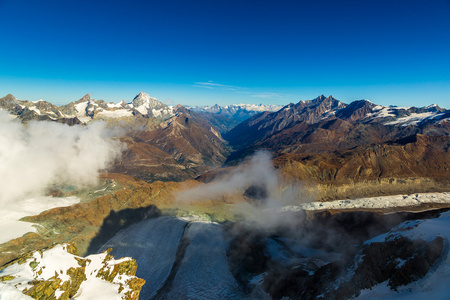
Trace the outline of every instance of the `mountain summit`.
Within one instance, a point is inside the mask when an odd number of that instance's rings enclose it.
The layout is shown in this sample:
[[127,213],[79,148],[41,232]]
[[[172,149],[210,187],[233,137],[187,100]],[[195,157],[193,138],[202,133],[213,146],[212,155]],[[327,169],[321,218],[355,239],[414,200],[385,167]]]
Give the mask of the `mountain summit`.
[[143,115],[151,115],[157,117],[165,116],[171,114],[168,106],[162,103],[155,98],[151,97],[147,94],[141,91],[132,101],[130,104],[133,108]]
[[155,98],[151,97],[147,94],[141,91],[132,101],[131,104],[136,108],[141,107],[145,107],[149,109],[156,109],[167,108],[167,105],[164,104],[159,101]]

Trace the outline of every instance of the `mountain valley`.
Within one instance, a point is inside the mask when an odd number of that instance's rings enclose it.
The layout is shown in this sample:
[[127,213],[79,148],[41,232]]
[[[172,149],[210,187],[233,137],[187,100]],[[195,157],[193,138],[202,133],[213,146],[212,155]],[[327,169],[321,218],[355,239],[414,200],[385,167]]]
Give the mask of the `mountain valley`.
[[[115,258],[130,257],[136,261],[137,269],[128,274],[138,276],[140,286],[130,286],[134,294],[122,295],[124,299],[146,299],[283,299],[347,299],[369,295],[407,295],[408,289],[421,295],[433,295],[434,291],[450,292],[437,280],[431,289],[422,288],[439,273],[444,283],[450,280],[448,270],[448,230],[450,199],[450,110],[433,105],[418,108],[377,105],[367,100],[359,100],[346,104],[329,95],[284,106],[240,105],[201,107],[168,106],[142,92],[128,102],[110,103],[87,96],[60,107],[45,101],[34,102],[19,100],[10,94],[0,99],[0,108],[9,120],[27,128],[46,122],[66,128],[77,127],[83,130],[101,122],[106,130],[102,136],[120,155],[112,156],[106,167],[98,169],[98,181],[88,184],[59,180],[40,188],[38,192],[49,197],[78,199],[77,203],[64,207],[56,207],[23,217],[20,221],[32,223],[35,230],[0,244],[0,284],[7,284],[13,273],[3,274],[6,266],[28,253],[68,243],[77,245],[79,256],[98,255],[109,248]],[[52,289],[47,299],[62,299],[63,286]],[[80,138],[75,139],[74,149],[84,154]],[[28,145],[31,140],[24,133],[23,144]],[[39,282],[44,286],[53,279],[45,278]],[[82,169],[93,163],[89,158]]]

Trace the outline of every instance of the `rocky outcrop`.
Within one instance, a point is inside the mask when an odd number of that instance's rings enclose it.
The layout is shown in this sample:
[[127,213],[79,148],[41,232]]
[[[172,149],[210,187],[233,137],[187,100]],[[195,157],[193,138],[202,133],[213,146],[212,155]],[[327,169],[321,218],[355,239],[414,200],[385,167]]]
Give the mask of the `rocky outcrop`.
[[[0,268],[0,281],[14,287],[32,298],[45,300],[49,299],[68,300],[76,295],[80,297],[86,294],[91,296],[109,293],[117,294],[117,299],[138,299],[140,291],[145,281],[135,276],[137,268],[136,261],[130,258],[123,258],[116,260],[109,253],[111,249],[100,254],[92,255],[84,258],[76,255],[77,250],[74,244],[58,244],[49,249],[26,253],[17,259]],[[114,285],[107,285],[101,282],[108,282]]]
[[[410,284],[423,279],[432,269],[436,269],[441,263],[446,268],[444,256],[449,254],[445,251],[449,234],[444,233],[450,219],[450,214],[446,212],[435,219],[414,219],[420,216],[433,216],[429,213],[410,217],[414,218],[401,223],[386,233],[379,235],[356,246],[349,246],[362,237],[372,234],[375,228],[357,226],[357,222],[349,220],[355,217],[348,216],[347,234],[352,234],[354,239],[349,239],[338,232],[329,232],[329,235],[336,235],[347,242],[346,249],[341,246],[341,256],[330,262],[319,266],[312,256],[307,263],[301,258],[297,263],[299,253],[293,256],[290,263],[284,265],[275,258],[270,257],[260,286],[275,299],[286,297],[293,299],[349,299],[359,295],[362,290],[375,288],[378,284],[386,284],[392,296],[402,289],[411,292]],[[319,239],[333,247],[335,242],[322,235]],[[295,254],[295,247],[288,250]],[[306,231],[314,230],[312,225]],[[386,290],[383,290],[382,295],[386,295]],[[395,216],[389,217],[393,221]],[[323,248],[323,244],[317,249]]]

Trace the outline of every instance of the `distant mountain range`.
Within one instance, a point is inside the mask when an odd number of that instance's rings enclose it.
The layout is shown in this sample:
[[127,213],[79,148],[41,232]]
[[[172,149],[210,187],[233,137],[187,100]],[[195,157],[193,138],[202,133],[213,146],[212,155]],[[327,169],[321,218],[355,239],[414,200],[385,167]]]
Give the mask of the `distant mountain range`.
[[[313,100],[301,101],[296,104],[291,103],[285,106],[273,105],[236,104],[224,106],[204,106],[186,107],[223,129],[225,123],[232,123],[236,125],[254,116],[259,115],[256,119],[248,120],[247,125],[264,120],[268,114],[271,121],[263,127],[269,126],[283,118],[283,127],[288,127],[293,124],[303,122],[310,124],[320,123],[325,120],[339,119],[354,123],[358,122],[367,123],[381,123],[385,125],[400,125],[404,126],[413,125],[417,126],[442,122],[449,118],[449,110],[433,105],[418,108],[410,107],[383,106],[374,104],[368,100],[357,100],[347,105],[331,96],[326,97],[322,95]],[[73,123],[86,123],[94,119],[103,118],[117,118],[137,116],[153,117],[163,119],[173,117],[176,113],[173,106],[169,106],[141,91],[131,102],[107,103],[103,100],[93,100],[88,93],[80,99],[66,105],[58,106],[43,100],[33,101],[19,100],[10,94],[0,99],[0,108],[8,111],[12,114],[25,121],[34,119],[41,120],[48,120]]]
[[30,101],[19,100],[10,94],[0,99],[0,108],[8,111],[23,121],[28,121],[34,119],[56,121],[73,124],[82,123],[86,123],[94,119],[105,118],[116,118],[138,116],[140,115],[153,117],[166,118],[174,115],[173,109],[145,93],[141,91],[129,104],[122,100],[119,104],[111,103],[107,103],[102,100],[93,100],[88,93],[77,101],[61,106],[57,106],[46,101],[42,100],[30,102]]
[[[0,108],[8,111],[25,122],[32,120],[48,120],[71,124],[87,123],[95,119],[114,119],[137,116],[152,117],[162,119],[166,119],[172,117],[176,114],[173,106],[169,106],[141,91],[131,102],[107,103],[102,100],[93,100],[88,93],[80,99],[67,105],[57,106],[44,100],[32,101],[19,100],[10,94],[0,99]],[[216,104],[215,106],[191,107],[187,106],[185,107],[201,115],[213,125],[216,126],[218,131],[223,132],[227,131],[239,123],[258,113],[266,111],[276,111],[284,107],[277,105],[268,105],[240,104],[236,105],[220,106]]]
[[277,111],[283,107],[278,105],[265,105],[261,104],[257,105],[251,104],[242,104],[222,106],[215,104],[214,106],[188,107],[190,109],[196,112],[213,125],[222,133],[224,133],[228,131],[241,122],[259,113],[266,111],[272,112]]
[[[59,107],[45,101],[22,101],[10,95],[0,99],[0,107],[24,122],[32,120],[50,120],[74,125],[101,119],[115,126],[120,126],[127,131],[120,139],[127,144],[127,149],[111,171],[128,174],[148,181],[161,180],[183,180],[195,177],[207,171],[221,166],[225,163],[234,164],[260,149],[269,150],[275,157],[275,163],[282,171],[291,166],[291,176],[303,180],[307,177],[324,182],[340,180],[372,180],[386,177],[425,177],[442,178],[450,169],[448,154],[450,143],[450,110],[433,105],[418,108],[412,107],[381,106],[366,100],[359,100],[346,104],[332,97],[320,96],[314,99],[284,106],[243,104],[224,106],[198,107],[168,106],[142,92],[130,102],[108,103],[102,100],[93,100],[88,94],[77,101]],[[401,165],[394,163],[401,161]]]
[[348,104],[343,103],[331,96],[327,97],[322,95],[312,100],[302,101],[296,104],[290,104],[275,112],[265,112],[254,116],[244,121],[225,134],[225,138],[236,151],[235,156],[240,157],[243,152],[249,153],[261,148],[274,150],[280,153],[297,153],[334,151],[340,149],[349,149],[360,145],[386,142],[415,134],[436,135],[448,135],[450,131],[450,110],[441,108],[435,104],[421,108],[411,107],[380,106],[367,100],[358,100]]

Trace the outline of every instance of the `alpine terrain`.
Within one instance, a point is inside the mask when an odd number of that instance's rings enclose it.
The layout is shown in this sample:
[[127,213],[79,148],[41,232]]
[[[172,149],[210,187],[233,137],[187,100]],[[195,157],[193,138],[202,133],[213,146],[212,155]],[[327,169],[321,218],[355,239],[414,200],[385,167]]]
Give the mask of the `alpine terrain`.
[[[382,106],[367,100],[356,100],[348,104],[323,95],[313,99],[285,105],[239,105],[195,107],[169,106],[141,91],[133,98],[116,103],[95,100],[88,94],[73,102],[58,106],[43,100],[35,101],[20,100],[9,94],[0,99],[0,225],[5,233],[0,233],[0,299],[338,299],[425,298],[446,299],[450,293],[450,233],[450,109],[432,105],[417,107]],[[210,87],[218,84],[202,83]]]

